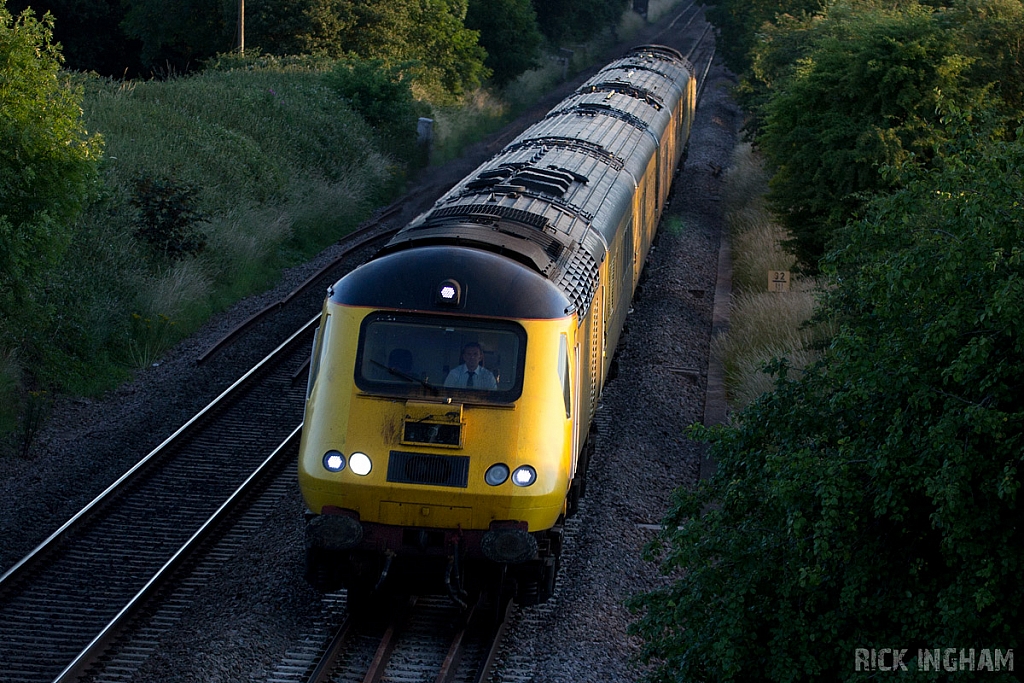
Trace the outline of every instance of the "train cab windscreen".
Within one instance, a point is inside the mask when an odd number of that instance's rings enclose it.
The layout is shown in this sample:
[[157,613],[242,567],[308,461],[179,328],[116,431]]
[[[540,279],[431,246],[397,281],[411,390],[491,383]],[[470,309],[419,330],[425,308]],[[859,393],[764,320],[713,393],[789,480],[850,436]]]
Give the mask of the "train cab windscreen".
[[521,393],[526,341],[526,335],[521,325],[508,321],[489,321],[389,314],[377,314],[366,317],[361,327],[355,377],[357,386],[368,393],[395,394],[420,397],[439,396],[456,396],[465,400],[506,403],[516,400]]

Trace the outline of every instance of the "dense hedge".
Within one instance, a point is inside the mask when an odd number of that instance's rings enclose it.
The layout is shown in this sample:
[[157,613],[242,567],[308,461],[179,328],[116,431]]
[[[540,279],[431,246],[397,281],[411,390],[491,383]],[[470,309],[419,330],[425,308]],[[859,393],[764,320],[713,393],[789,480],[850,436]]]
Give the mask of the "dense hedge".
[[[750,134],[774,172],[769,196],[806,268],[822,272],[825,295],[820,315],[834,333],[821,349],[822,361],[800,374],[789,370],[783,358],[767,369],[777,375],[776,389],[734,416],[732,426],[694,432],[709,442],[719,472],[694,490],[678,490],[661,539],[650,551],[674,582],[632,601],[652,680],[830,681],[875,679],[888,674],[865,661],[866,652],[898,648],[909,672],[929,662],[917,652],[964,651],[964,676],[983,675],[986,680],[1018,680],[995,655],[1021,646],[1024,599],[1024,515],[1018,498],[1024,472],[1024,187],[1024,113],[1020,110],[1022,2],[936,4],[837,2],[813,14],[797,2],[773,5],[723,0],[713,12],[731,22],[722,29],[749,41],[732,60],[742,71],[742,97],[752,111]],[[950,671],[931,666],[915,678],[947,681]]]
[[773,173],[769,198],[776,213],[791,234],[790,248],[800,259],[802,268],[815,273],[837,230],[847,221],[861,215],[864,203],[872,193],[893,190],[892,183],[879,175],[880,167],[913,158],[917,164],[929,165],[943,136],[936,105],[940,97],[993,109],[1008,121],[1010,130],[1021,114],[1024,89],[1024,46],[1018,39],[1024,31],[1024,5],[1018,0],[984,3],[961,0],[945,5],[911,1],[888,4],[842,0],[816,12],[799,0],[768,4],[723,0],[710,13],[725,22],[720,31],[735,38],[731,63],[741,71],[740,99],[750,112],[749,133]]
[[[1024,600],[1024,509],[1019,494],[1024,474],[1024,307],[1024,139],[990,141],[959,112],[947,110],[946,143],[932,171],[907,163],[889,170],[903,187],[869,203],[865,217],[842,230],[844,247],[832,253],[827,264],[836,284],[823,310],[838,330],[819,364],[798,377],[790,376],[783,361],[772,368],[780,375],[776,389],[742,412],[733,427],[704,432],[720,469],[695,491],[678,490],[656,556],[676,581],[633,602],[641,614],[635,630],[646,639],[645,659],[659,664],[654,681],[734,680],[810,681],[867,680],[880,672],[856,667],[857,649],[907,648],[906,666],[914,671],[919,649],[1007,650],[1021,647]],[[985,680],[1019,680],[1003,666],[1002,673],[985,673]]]

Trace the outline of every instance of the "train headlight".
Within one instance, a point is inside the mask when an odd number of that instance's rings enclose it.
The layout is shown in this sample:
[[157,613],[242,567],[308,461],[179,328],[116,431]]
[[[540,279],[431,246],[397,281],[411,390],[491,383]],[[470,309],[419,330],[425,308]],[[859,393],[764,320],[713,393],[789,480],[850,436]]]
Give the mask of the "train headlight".
[[521,487],[526,487],[531,485],[537,480],[537,474],[535,469],[532,466],[524,465],[517,468],[512,475],[512,483]]
[[323,458],[323,465],[325,469],[331,472],[339,472],[345,468],[345,459],[342,453],[336,450],[331,450],[326,452]]
[[349,459],[349,465],[353,473],[362,476],[368,475],[372,468],[372,462],[367,454],[360,452],[354,452]]
[[488,468],[485,474],[485,481],[488,485],[497,486],[503,483],[508,479],[510,471],[508,466],[502,463],[498,463]]
[[453,279],[446,279],[439,284],[435,289],[435,302],[440,305],[456,307],[460,307],[462,303],[462,287],[460,283]]

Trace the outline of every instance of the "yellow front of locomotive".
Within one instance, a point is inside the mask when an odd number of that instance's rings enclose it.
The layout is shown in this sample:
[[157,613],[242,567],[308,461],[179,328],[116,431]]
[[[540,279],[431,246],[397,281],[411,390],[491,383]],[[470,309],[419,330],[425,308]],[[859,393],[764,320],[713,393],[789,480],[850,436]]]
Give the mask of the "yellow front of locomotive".
[[[527,563],[544,553],[542,533],[554,527],[564,512],[574,461],[572,401],[575,320],[558,293],[543,279],[500,256],[465,249],[453,263],[451,249],[424,255],[423,250],[382,259],[391,270],[387,293],[377,297],[388,306],[364,306],[366,290],[341,281],[325,305],[313,356],[299,464],[299,484],[311,515],[306,544],[317,553],[362,553],[371,557],[470,557],[501,563]],[[376,281],[385,271],[377,266],[357,277]],[[420,298],[400,294],[404,285],[421,294]],[[539,300],[544,315],[521,316],[535,311]]]
[[[328,304],[323,318],[320,360],[309,399],[300,460],[301,485],[309,510],[320,514],[325,506],[355,511],[363,521],[392,525],[484,529],[496,520],[526,521],[529,531],[550,528],[562,511],[570,473],[571,424],[566,411],[559,358],[565,358],[567,334],[573,326],[566,321],[501,321],[500,331],[476,321],[464,328],[458,320],[437,320]],[[370,336],[385,326],[393,334],[451,335],[452,343],[430,351],[453,359],[433,361],[437,375],[371,358],[404,357],[404,340],[358,348],[359,337],[335,332],[364,326]],[[530,340],[525,355],[502,368],[490,388],[486,357],[493,354],[485,341],[478,388],[444,387],[444,379],[458,369],[455,358],[474,337],[491,337],[502,350]],[[413,396],[398,397],[384,385],[414,384],[418,388]],[[507,395],[494,400],[483,392]],[[354,366],[361,376],[352,380]]]

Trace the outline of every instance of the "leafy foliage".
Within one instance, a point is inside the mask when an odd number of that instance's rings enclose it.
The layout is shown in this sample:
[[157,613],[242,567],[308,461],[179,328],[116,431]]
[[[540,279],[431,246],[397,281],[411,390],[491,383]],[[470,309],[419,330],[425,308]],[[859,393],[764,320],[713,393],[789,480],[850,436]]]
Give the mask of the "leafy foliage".
[[415,63],[389,65],[381,60],[367,60],[354,59],[339,61],[325,77],[326,82],[358,112],[380,135],[387,149],[397,157],[412,160],[418,151],[415,144],[417,117],[429,113],[429,107],[414,100],[411,87],[414,77],[417,71]]
[[42,268],[60,257],[70,235],[70,226],[93,191],[101,145],[99,136],[87,134],[81,115],[81,91],[72,87],[59,71],[61,57],[58,48],[52,41],[52,16],[36,19],[29,10],[14,18],[0,5],[0,199],[0,324],[28,296]]
[[[468,0],[303,0],[296,2],[272,0],[258,5],[247,13],[247,49],[275,55],[322,53],[332,58],[378,59],[392,65],[418,62],[417,80],[429,93],[441,99],[451,99],[478,86],[490,73],[483,64],[486,53],[477,42],[478,33],[464,26]],[[237,3],[233,0],[194,5],[190,2],[168,5],[158,0],[132,0],[125,24],[131,34],[143,40],[143,60],[148,64],[160,66],[167,62],[180,71],[237,46]]]
[[[1024,136],[1009,143],[969,122],[978,118],[945,102],[944,144],[931,170],[906,161],[885,170],[901,188],[869,203],[864,219],[851,224],[827,264],[835,285],[826,310],[839,329],[822,362],[798,378],[790,377],[784,362],[776,363],[777,389],[743,411],[734,427],[701,432],[711,441],[719,472],[694,492],[677,491],[657,556],[676,581],[633,602],[642,615],[634,630],[648,641],[643,657],[658,664],[653,680],[868,680],[854,669],[855,648],[1020,647],[1024,529],[1019,492],[1024,474],[1024,210],[1019,199],[1024,191]],[[1005,672],[984,675],[992,680],[1016,680]]]
[[343,97],[373,126],[383,126],[393,123],[402,122],[407,130],[416,112],[410,87],[412,63],[389,66],[381,60],[348,60],[339,62],[325,80]]
[[499,86],[504,86],[526,71],[537,66],[543,37],[538,27],[536,13],[529,0],[470,0],[466,18],[466,27],[480,32],[479,42],[487,51],[485,66],[491,70],[493,81]]
[[727,1],[710,11],[720,21],[723,34],[738,37],[732,64],[743,70],[738,96],[752,114],[746,128],[773,170],[770,204],[792,236],[787,246],[799,257],[803,270],[813,273],[839,227],[858,214],[871,193],[890,190],[889,183],[878,174],[879,167],[912,159],[928,165],[942,134],[937,125],[936,104],[941,96],[990,108],[1012,122],[1024,108],[1020,34],[1024,28],[1024,6],[1018,0],[930,2],[903,1],[890,5],[858,0],[840,0],[817,10],[794,3],[772,6]]
[[159,257],[172,262],[201,253],[206,246],[207,238],[196,225],[208,220],[198,208],[198,188],[189,184],[176,181],[172,178],[163,178],[146,173],[135,180],[131,204],[139,211],[135,235],[149,245]]
[[467,0],[391,0],[387,2],[359,0],[352,4],[356,20],[355,28],[344,36],[344,45],[349,52],[361,58],[378,59],[394,64],[415,61],[420,63],[421,71],[417,80],[431,94],[441,100],[450,99],[478,86],[490,73],[483,64],[486,54],[478,42],[478,32],[465,28],[464,21],[467,10]]
[[627,0],[531,0],[537,16],[540,29],[549,42],[556,45],[570,41],[578,40],[594,35],[607,28],[614,27],[627,7]]
[[866,195],[889,185],[878,173],[879,165],[901,163],[912,158],[925,163],[932,155],[932,148],[941,138],[935,114],[938,96],[981,98],[983,93],[972,94],[962,75],[970,61],[962,52],[956,35],[944,15],[922,5],[908,4],[895,10],[874,7],[867,11],[854,4],[836,4],[820,20],[793,27],[803,33],[803,57],[781,78],[764,108],[764,124],[757,141],[773,168],[769,200],[792,235],[791,248],[807,269],[814,271],[829,245],[830,236],[860,209]]
[[246,40],[247,50],[255,48],[267,54],[281,55],[322,54],[335,58],[343,56],[345,49],[344,36],[354,28],[355,19],[350,0],[302,0],[298,2],[283,2],[277,1],[254,3],[247,6],[246,21]]
[[991,83],[997,96],[1013,112],[1024,110],[1024,46],[1020,39],[1024,32],[1024,5],[1018,0],[964,0],[955,4],[951,10],[963,36],[965,49],[973,60],[968,75],[976,83]]
[[765,25],[819,12],[824,4],[819,0],[720,0],[706,9],[708,18],[720,32],[722,39],[716,42],[716,49],[720,51],[726,64],[737,73],[743,74],[751,68],[751,53],[757,46],[761,38],[760,33]]

